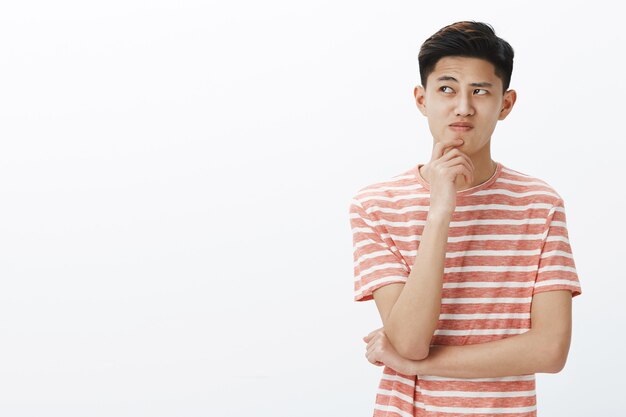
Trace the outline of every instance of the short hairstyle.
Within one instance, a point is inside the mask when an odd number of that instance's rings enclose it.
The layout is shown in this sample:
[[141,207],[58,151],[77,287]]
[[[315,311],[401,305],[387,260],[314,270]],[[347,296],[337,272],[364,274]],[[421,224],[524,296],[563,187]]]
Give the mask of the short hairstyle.
[[504,40],[496,36],[494,29],[489,24],[472,21],[460,21],[444,27],[429,38],[422,44],[418,57],[421,82],[425,88],[428,76],[432,73],[438,61],[443,57],[452,56],[471,57],[483,59],[494,65],[496,74],[502,81],[504,93],[508,89],[512,73],[514,52],[510,44]]

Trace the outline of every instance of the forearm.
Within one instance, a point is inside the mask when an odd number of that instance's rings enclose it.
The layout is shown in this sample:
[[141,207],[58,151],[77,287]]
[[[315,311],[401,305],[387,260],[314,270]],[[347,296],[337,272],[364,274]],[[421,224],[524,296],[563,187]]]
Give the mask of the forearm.
[[415,359],[421,359],[427,355],[431,340],[438,323],[441,306],[444,264],[450,219],[450,215],[441,215],[429,212],[422,234],[416,257],[411,272],[403,289],[384,323],[385,333],[394,347],[405,357]]
[[558,353],[551,339],[531,329],[525,333],[486,343],[456,346],[431,346],[429,355],[426,359],[418,361],[409,361],[410,374],[417,375],[428,375],[457,378],[483,378],[522,375],[538,373],[554,373],[559,371],[558,364]]

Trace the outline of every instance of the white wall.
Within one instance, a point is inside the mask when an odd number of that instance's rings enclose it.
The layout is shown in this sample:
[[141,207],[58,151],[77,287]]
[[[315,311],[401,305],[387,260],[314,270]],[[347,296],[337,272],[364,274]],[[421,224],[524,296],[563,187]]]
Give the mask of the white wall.
[[610,416],[622,409],[620,379],[625,370],[623,325],[625,277],[620,259],[623,251],[625,96],[623,18],[613,2],[514,2],[290,2],[117,1],[95,2],[63,1],[2,2],[0,16],[0,416],[370,416],[381,369],[367,363],[361,337],[380,324],[374,303],[353,303],[352,245],[347,206],[357,189],[429,160],[432,141],[425,121],[413,104],[412,89],[418,82],[417,53],[422,42],[443,25],[466,19],[490,22],[517,52],[511,87],[519,91],[515,111],[495,130],[491,156],[505,165],[548,181],[565,198],[570,238],[584,294],[574,300],[574,329],[568,364],[560,374],[537,374],[538,403],[541,415]]

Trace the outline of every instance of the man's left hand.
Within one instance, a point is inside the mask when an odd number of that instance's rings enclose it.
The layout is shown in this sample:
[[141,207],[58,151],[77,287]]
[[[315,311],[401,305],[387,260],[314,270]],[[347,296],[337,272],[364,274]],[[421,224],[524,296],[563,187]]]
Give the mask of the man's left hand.
[[367,343],[366,351],[366,357],[369,362],[377,366],[385,365],[391,368],[400,374],[409,375],[416,375],[414,362],[399,355],[389,340],[384,332],[384,328],[380,328],[373,331],[362,339]]

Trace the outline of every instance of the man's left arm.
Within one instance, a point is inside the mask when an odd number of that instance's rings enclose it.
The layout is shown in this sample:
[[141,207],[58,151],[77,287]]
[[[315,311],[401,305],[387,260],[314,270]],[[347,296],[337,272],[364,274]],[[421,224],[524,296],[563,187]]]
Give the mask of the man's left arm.
[[374,331],[364,339],[368,344],[368,361],[380,365],[382,362],[403,375],[430,375],[454,378],[483,378],[522,375],[537,373],[558,373],[565,365],[570,346],[572,321],[571,317],[572,303],[572,293],[568,290],[555,290],[538,293],[533,296],[531,311],[531,329],[525,333],[485,343],[456,346],[431,346],[429,356],[422,360],[414,361],[403,358],[397,354],[384,335],[382,330]]

